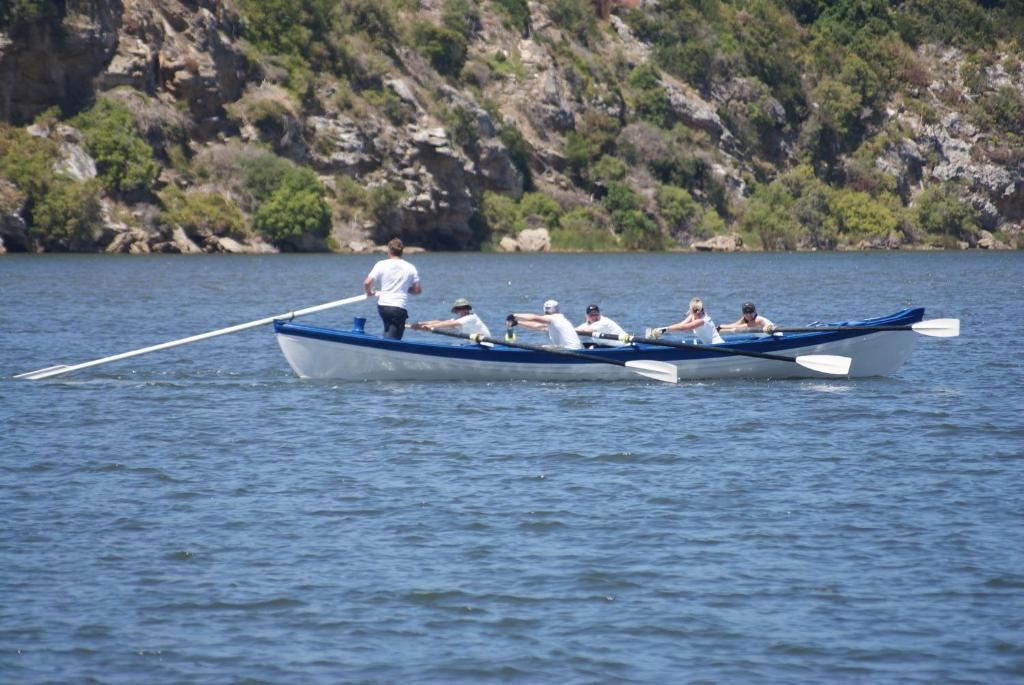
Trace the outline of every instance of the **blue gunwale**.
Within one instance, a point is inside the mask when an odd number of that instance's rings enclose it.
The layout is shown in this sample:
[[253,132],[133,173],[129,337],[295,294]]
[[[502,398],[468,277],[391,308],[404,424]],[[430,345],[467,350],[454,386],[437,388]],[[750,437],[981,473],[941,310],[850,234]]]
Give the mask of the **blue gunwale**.
[[[469,343],[456,345],[440,343],[387,339],[364,333],[312,326],[281,320],[274,320],[274,333],[395,352],[446,358],[455,358],[478,361],[549,364],[574,364],[597,363],[574,358],[500,346],[490,347]],[[783,353],[787,350],[875,334],[871,331],[821,331],[823,332],[788,333],[783,336],[762,337],[752,336],[736,337],[719,346],[754,352]],[[581,350],[592,355],[625,361],[643,359],[669,362],[673,361],[721,358],[728,355],[711,350],[681,349],[641,344]],[[909,325],[923,320],[925,308],[908,308],[887,316],[863,320],[834,322],[819,325],[828,326],[855,325]]]

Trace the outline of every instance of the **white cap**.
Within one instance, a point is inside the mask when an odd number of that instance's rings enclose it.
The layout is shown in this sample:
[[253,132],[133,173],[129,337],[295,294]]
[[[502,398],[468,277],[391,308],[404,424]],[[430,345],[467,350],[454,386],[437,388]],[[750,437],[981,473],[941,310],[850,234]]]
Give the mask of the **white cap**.
[[559,303],[553,299],[548,299],[543,304],[543,308],[546,313],[555,313],[559,311]]

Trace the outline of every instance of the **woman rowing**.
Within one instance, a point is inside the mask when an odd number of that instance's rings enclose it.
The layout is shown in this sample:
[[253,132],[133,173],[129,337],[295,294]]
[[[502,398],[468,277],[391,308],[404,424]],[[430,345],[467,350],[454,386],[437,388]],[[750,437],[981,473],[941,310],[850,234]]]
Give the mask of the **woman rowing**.
[[741,318],[731,324],[725,324],[718,327],[718,330],[722,332],[765,332],[770,333],[774,328],[774,324],[765,317],[758,314],[755,305],[751,302],[745,302],[741,308]]
[[714,323],[704,309],[703,301],[695,296],[690,302],[688,316],[680,322],[663,327],[657,328],[652,331],[652,337],[658,338],[666,332],[689,331],[698,339],[707,344],[725,342],[717,331]]

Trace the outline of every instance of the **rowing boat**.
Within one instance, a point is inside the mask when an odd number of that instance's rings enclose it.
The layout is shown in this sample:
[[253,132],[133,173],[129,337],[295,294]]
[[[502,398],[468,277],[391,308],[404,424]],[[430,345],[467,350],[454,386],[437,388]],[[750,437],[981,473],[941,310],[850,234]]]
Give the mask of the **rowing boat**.
[[[677,366],[679,379],[778,378],[836,378],[800,365],[776,359],[754,357],[716,350],[716,345],[697,345],[682,349],[637,343],[624,346],[586,350],[586,354],[609,359],[607,363],[497,345],[468,344],[445,344],[415,340],[395,340],[367,334],[357,324],[349,331],[300,324],[278,319],[274,323],[275,336],[289,365],[299,377],[348,381],[406,380],[429,381],[458,380],[494,381],[511,380],[580,381],[637,379],[635,373],[617,362],[658,361]],[[725,349],[772,355],[839,355],[852,358],[848,377],[884,376],[895,372],[911,355],[917,337],[909,328],[923,320],[924,308],[908,308],[888,316],[862,320],[811,324],[800,332],[769,335],[747,334],[728,338]],[[902,326],[908,330],[890,330]]]

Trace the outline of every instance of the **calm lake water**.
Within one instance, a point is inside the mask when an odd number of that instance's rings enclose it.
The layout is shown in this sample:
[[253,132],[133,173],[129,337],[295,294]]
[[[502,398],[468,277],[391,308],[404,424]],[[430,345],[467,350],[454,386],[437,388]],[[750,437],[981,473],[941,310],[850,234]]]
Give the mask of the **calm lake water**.
[[[536,310],[554,296],[575,322],[592,301],[630,330],[679,320],[691,295],[701,295],[717,322],[732,321],[747,298],[779,324],[883,315],[913,304],[927,307],[926,318],[960,317],[964,335],[954,339],[920,338],[914,356],[896,375],[885,379],[660,383],[332,383],[300,381],[292,375],[266,327],[43,381],[11,381],[11,375],[53,364],[78,362],[357,294],[373,256],[174,257],[6,256],[0,262],[5,322],[0,336],[0,682],[191,683],[1005,683],[1024,680],[1024,348],[1020,345],[1024,257],[1019,253],[849,254],[415,255],[425,291],[411,306],[414,318],[445,317],[452,300],[465,295],[496,332],[509,310]],[[363,303],[303,319],[344,328],[360,313],[380,330],[371,304]]]

